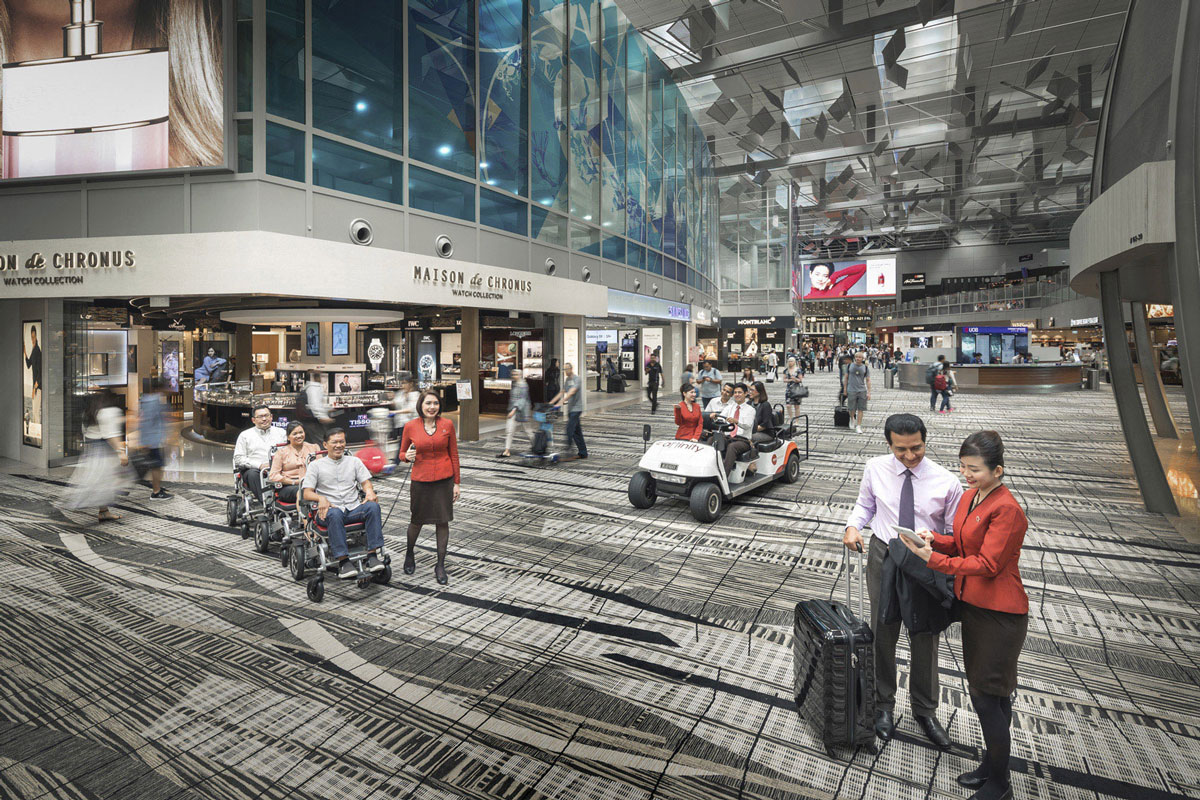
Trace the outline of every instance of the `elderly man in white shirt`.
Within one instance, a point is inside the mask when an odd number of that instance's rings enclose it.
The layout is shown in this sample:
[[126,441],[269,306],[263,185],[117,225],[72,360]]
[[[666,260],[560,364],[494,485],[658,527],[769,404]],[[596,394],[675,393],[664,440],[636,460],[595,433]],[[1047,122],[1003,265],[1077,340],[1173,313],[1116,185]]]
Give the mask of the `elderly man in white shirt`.
[[263,489],[260,470],[270,466],[270,451],[272,447],[285,444],[287,440],[284,430],[273,426],[273,415],[265,405],[255,406],[252,412],[252,419],[254,426],[240,433],[235,446],[233,458],[233,467],[241,473],[244,481],[254,492],[256,497],[261,497]]

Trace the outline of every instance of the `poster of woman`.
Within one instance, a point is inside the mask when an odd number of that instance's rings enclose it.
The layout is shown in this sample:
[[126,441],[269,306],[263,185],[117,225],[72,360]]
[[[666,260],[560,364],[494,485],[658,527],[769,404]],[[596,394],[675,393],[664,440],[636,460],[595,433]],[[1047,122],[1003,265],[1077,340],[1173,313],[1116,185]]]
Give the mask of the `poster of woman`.
[[22,432],[22,444],[40,448],[42,444],[42,408],[43,394],[42,390],[43,364],[42,350],[40,346],[42,325],[41,321],[26,321],[22,326],[23,421]]
[[305,322],[305,330],[306,356],[321,356],[319,322]]

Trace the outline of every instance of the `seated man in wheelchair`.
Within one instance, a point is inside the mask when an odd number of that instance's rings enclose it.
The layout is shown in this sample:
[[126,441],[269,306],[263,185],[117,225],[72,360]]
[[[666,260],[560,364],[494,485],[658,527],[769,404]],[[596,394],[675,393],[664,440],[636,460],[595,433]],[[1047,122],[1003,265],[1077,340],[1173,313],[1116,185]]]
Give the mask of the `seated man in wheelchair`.
[[[263,477],[271,462],[270,453],[272,447],[284,444],[286,440],[284,431],[273,426],[273,415],[265,405],[258,405],[252,411],[253,427],[243,431],[239,435],[234,449],[233,464],[235,472],[240,474],[243,485],[247,487],[257,505],[263,506]],[[253,510],[248,507],[242,510],[247,513]]]
[[[355,456],[346,454],[346,438],[343,429],[334,427],[327,430],[325,442],[327,455],[310,463],[301,484],[304,500],[315,505],[316,526],[328,535],[330,554],[338,563],[338,577],[344,579],[358,577],[358,570],[350,560],[345,527],[363,525],[368,553],[364,566],[368,572],[382,571],[385,567],[378,555],[384,545],[380,510],[367,467]],[[360,502],[360,486],[363,494]]]

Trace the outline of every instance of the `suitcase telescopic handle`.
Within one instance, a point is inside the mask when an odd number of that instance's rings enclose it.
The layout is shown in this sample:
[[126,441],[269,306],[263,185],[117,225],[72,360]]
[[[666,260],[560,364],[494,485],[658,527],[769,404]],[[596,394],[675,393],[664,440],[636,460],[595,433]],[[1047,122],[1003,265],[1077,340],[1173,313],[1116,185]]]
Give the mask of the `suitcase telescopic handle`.
[[863,585],[865,581],[863,569],[863,546],[860,542],[857,548],[858,562],[858,604],[857,612],[851,604],[851,585],[852,581],[848,550],[843,547],[843,566],[847,575],[846,588],[846,606],[852,613],[856,613],[859,620],[863,619],[864,607]]

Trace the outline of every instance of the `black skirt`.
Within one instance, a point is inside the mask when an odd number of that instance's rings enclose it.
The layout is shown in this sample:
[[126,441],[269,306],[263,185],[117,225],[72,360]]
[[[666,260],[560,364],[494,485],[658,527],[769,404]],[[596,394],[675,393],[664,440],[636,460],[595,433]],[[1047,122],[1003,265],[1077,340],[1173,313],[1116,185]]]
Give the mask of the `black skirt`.
[[1012,694],[1017,688],[1018,661],[1027,633],[1028,615],[1008,613],[982,608],[964,602],[959,604],[965,670],[970,689],[978,693],[1004,697]]
[[412,524],[439,524],[453,522],[453,496],[454,480],[452,476],[433,482],[410,480],[410,507]]

